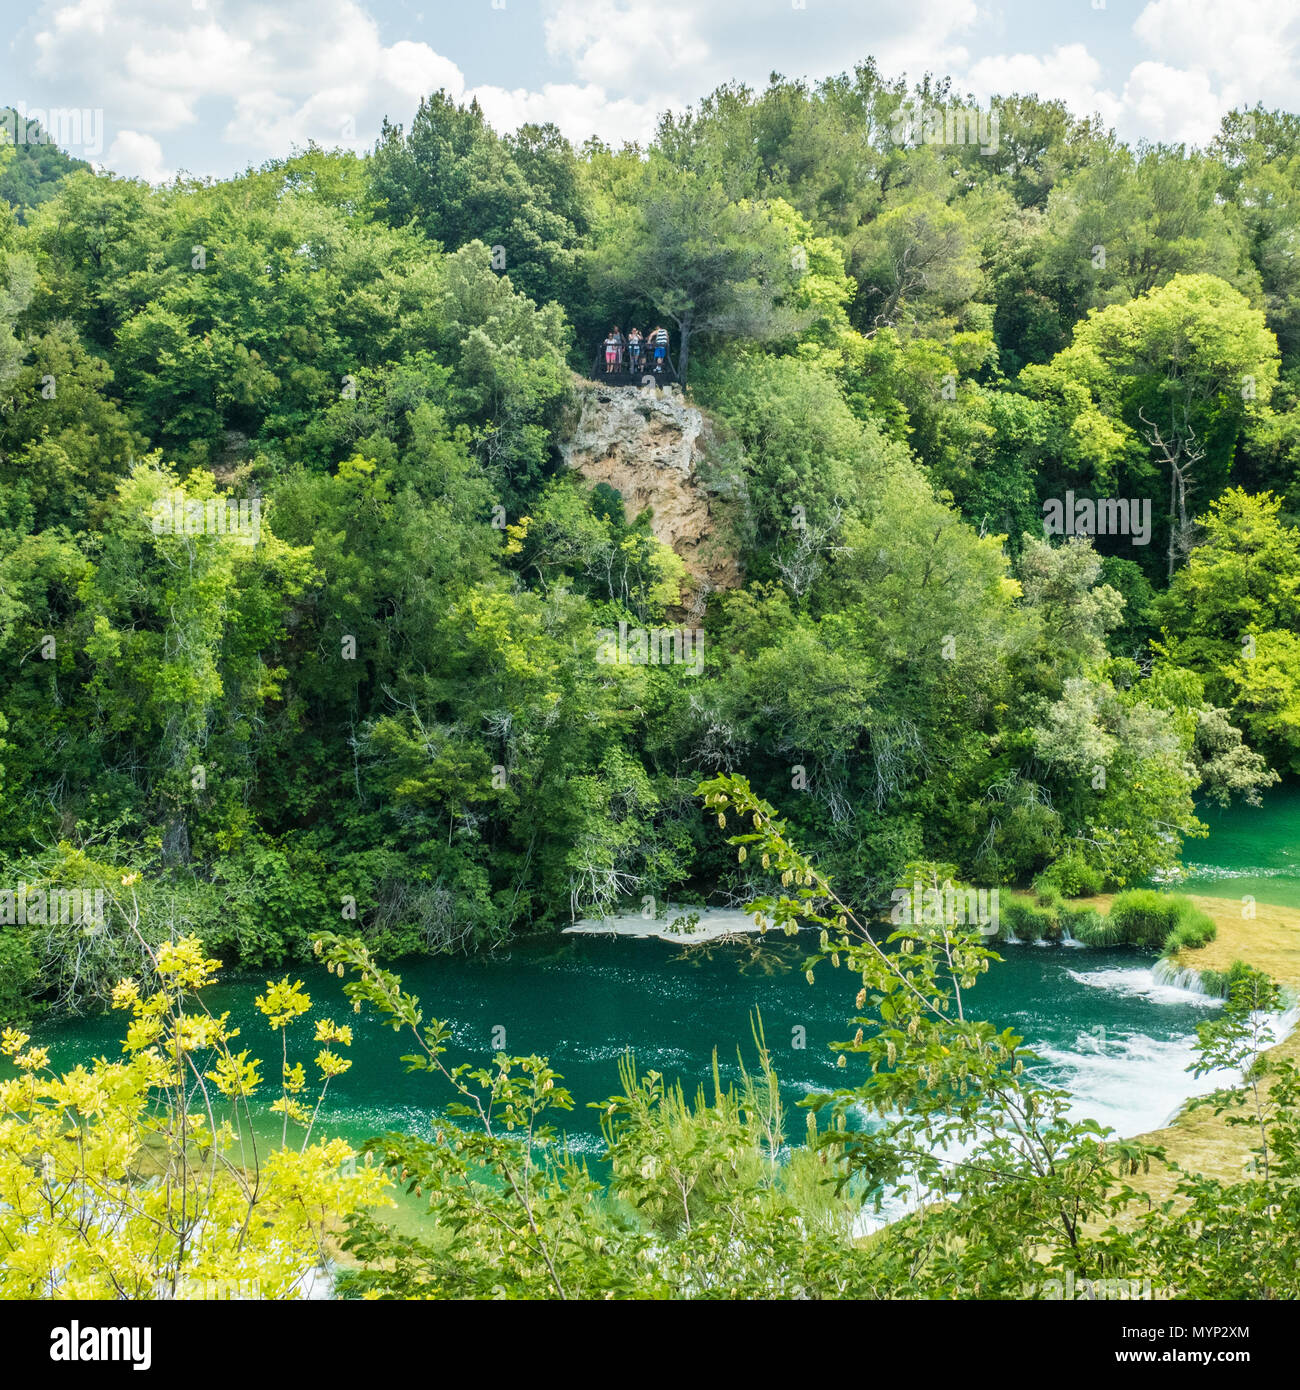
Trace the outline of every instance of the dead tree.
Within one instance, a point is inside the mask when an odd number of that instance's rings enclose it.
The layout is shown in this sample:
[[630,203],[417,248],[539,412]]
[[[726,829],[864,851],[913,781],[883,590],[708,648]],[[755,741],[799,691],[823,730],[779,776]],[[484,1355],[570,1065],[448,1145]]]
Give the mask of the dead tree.
[[796,598],[802,598],[822,571],[825,556],[849,553],[849,548],[835,542],[842,522],[843,510],[837,502],[828,521],[820,525],[805,521],[798,527],[798,536],[794,546],[775,557],[775,565],[791,594]]
[[1185,423],[1181,430],[1173,423],[1168,441],[1142,410],[1139,415],[1145,426],[1144,438],[1150,447],[1158,451],[1170,474],[1170,486],[1168,564],[1168,579],[1172,580],[1178,552],[1185,554],[1191,550],[1193,523],[1188,516],[1187,499],[1194,485],[1191,481],[1192,469],[1205,458],[1205,448],[1198,447],[1196,435]]

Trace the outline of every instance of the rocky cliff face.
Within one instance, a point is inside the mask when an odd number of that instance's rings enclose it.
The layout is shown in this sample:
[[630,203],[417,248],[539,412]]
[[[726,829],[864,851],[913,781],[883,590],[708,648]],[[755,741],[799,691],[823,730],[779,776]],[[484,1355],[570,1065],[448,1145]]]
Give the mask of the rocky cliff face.
[[716,502],[697,484],[696,465],[708,440],[708,421],[697,407],[687,403],[677,386],[605,386],[575,377],[576,421],[559,446],[567,465],[578,470],[591,486],[603,482],[621,493],[629,521],[648,507],[652,509],[652,534],[682,559],[694,583],[687,604],[700,613],[709,592],[736,586],[742,581],[738,563],[717,540]]

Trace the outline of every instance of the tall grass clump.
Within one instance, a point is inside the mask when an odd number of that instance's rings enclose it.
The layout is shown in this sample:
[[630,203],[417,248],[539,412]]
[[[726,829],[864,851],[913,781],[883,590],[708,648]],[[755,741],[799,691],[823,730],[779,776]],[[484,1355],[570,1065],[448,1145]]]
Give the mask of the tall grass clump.
[[1212,919],[1184,895],[1163,893],[1149,889],[1135,889],[1119,894],[1112,904],[1108,919],[1114,934],[1113,944],[1130,944],[1140,949],[1157,950],[1163,955],[1171,955],[1182,949],[1202,947],[1215,938],[1216,927]]

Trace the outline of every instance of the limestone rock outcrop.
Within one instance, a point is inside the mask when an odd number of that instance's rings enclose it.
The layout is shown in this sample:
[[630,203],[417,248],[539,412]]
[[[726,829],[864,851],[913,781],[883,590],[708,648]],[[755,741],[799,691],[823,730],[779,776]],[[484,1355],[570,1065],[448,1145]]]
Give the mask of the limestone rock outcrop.
[[575,377],[575,418],[558,443],[567,466],[577,469],[591,486],[603,482],[621,494],[629,521],[648,507],[652,510],[651,530],[656,539],[668,546],[684,561],[692,582],[688,603],[700,612],[709,592],[738,586],[742,576],[736,559],[719,540],[719,501],[698,484],[697,466],[709,441],[709,423],[700,409],[687,401],[677,386],[604,385]]

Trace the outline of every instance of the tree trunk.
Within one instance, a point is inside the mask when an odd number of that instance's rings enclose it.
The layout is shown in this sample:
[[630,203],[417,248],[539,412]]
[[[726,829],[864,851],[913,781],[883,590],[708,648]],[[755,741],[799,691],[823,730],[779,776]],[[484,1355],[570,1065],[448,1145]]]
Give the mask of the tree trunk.
[[1171,489],[1169,513],[1169,535],[1167,560],[1168,564],[1167,582],[1172,582],[1175,564],[1176,502],[1177,481],[1175,472],[1171,467]]
[[680,339],[678,376],[680,385],[684,388],[687,381],[691,327],[689,321],[679,325]]
[[164,829],[161,848],[163,863],[170,867],[185,865],[190,862],[191,853],[188,829],[184,815],[178,811],[174,811],[168,819]]

